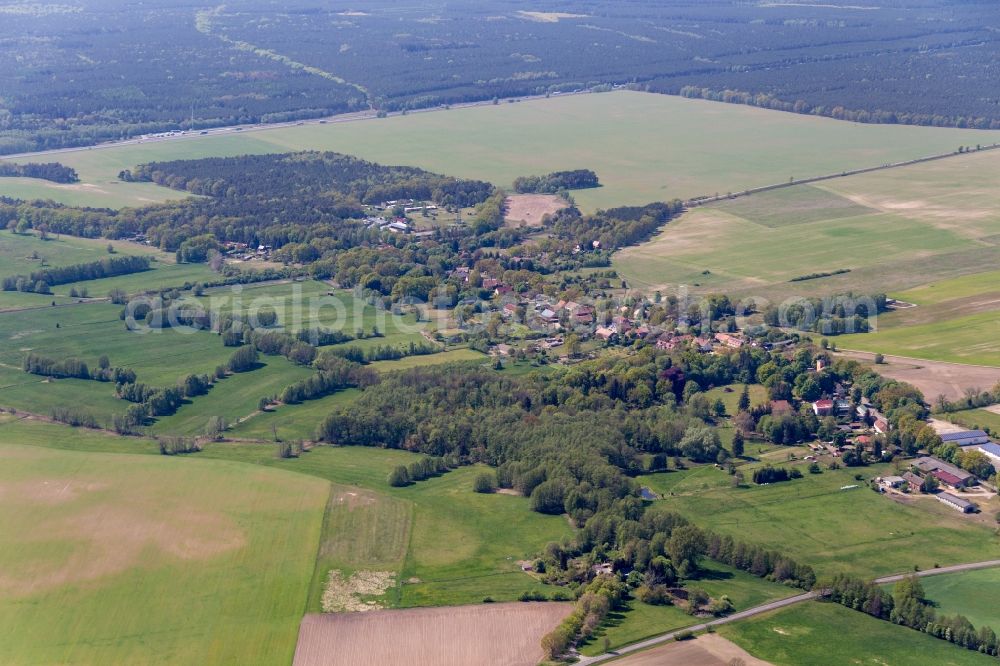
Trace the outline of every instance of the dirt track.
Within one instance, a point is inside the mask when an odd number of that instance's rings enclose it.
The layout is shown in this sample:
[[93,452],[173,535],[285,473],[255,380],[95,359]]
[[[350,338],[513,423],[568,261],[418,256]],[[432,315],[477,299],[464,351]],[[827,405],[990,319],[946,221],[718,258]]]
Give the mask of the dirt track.
[[[883,376],[912,384],[922,391],[926,400],[933,403],[939,395],[943,394],[950,400],[961,398],[966,388],[977,387],[982,390],[987,390],[1000,381],[1000,368],[950,363],[894,356],[885,356],[885,363],[874,368]],[[846,351],[838,353],[841,356],[872,363],[874,355],[866,352]]]
[[411,666],[491,666],[497,664],[508,666],[533,666],[542,660],[541,638],[573,610],[572,603],[516,602],[458,607],[374,611],[362,613],[312,614],[303,618],[293,664],[297,666],[382,666],[386,664],[407,664]]
[[726,666],[738,658],[747,666],[769,666],[769,662],[758,659],[735,644],[716,634],[705,634],[693,640],[670,643],[627,657],[614,663],[618,666]]

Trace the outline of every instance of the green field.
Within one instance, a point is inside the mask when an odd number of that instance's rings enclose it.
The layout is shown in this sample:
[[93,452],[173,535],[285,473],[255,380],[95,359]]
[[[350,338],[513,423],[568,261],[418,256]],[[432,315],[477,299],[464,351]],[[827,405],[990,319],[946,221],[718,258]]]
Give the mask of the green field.
[[[993,529],[962,517],[938,502],[919,502],[912,506],[902,505],[873,492],[853,476],[859,472],[866,479],[888,472],[888,466],[872,466],[864,468],[828,470],[819,475],[807,474],[801,479],[764,486],[732,488],[724,471],[707,468],[687,473],[666,473],[666,479],[683,474],[662,504],[684,515],[700,526],[777,549],[813,566],[821,576],[843,572],[867,578],[920,568],[985,560],[994,557],[999,541]],[[841,487],[855,485],[860,487],[841,491]]]
[[[146,290],[153,290],[218,278],[206,264],[176,264],[172,254],[163,252],[156,248],[123,241],[111,242],[117,254],[148,255],[154,260],[151,270],[133,274],[52,286],[53,296],[0,292],[0,309],[22,306],[47,305],[53,301],[60,303],[66,302],[71,288],[86,289],[90,297],[105,297],[112,288],[120,288],[133,293]],[[89,239],[63,235],[52,235],[46,241],[32,234],[18,234],[0,229],[0,277],[27,274],[45,267],[54,267],[99,261],[108,256],[107,248],[109,241],[105,239]]]
[[[56,267],[98,261],[108,256],[107,249],[108,241],[99,239],[86,239],[68,236],[50,236],[46,241],[34,234],[19,234],[6,230],[0,230],[0,276],[26,274],[47,266]],[[115,244],[116,252],[124,254],[156,254],[156,250],[129,243],[120,242]]]
[[939,418],[945,419],[968,429],[988,429],[993,432],[1000,433],[1000,414],[995,413],[984,409],[968,409],[939,415]]
[[335,150],[385,163],[418,166],[446,174],[484,179],[506,187],[519,175],[589,167],[597,172],[604,187],[573,193],[579,204],[587,209],[720,193],[854,168],[875,165],[955,150],[961,144],[991,143],[999,133],[979,131],[882,125],[866,125],[668,96],[624,91],[606,94],[581,95],[361,121],[252,131],[71,152],[48,156],[78,170],[82,182],[68,187],[16,178],[0,180],[0,194],[25,197],[46,197],[69,203],[118,206],[146,204],[155,199],[180,196],[145,184],[118,183],[117,172],[142,162],[311,149]]
[[[405,488],[390,488],[385,480],[391,468],[418,459],[413,453],[381,449],[318,447],[293,460],[277,459],[273,445],[210,444],[201,453],[181,458],[114,454],[155,454],[156,446],[149,440],[126,438],[0,415],[0,455],[6,462],[0,473],[0,491],[16,466],[5,464],[15,454],[50,461],[66,457],[78,475],[92,468],[110,474],[122,470],[114,489],[125,510],[146,510],[152,500],[143,500],[136,486],[162,503],[164,527],[179,524],[220,539],[225,532],[198,512],[231,513],[244,534],[269,534],[268,556],[283,563],[282,575],[269,576],[267,585],[283,585],[280,600],[267,588],[261,592],[254,561],[224,561],[225,575],[215,568],[187,576],[192,567],[153,576],[158,558],[144,563],[148,584],[129,578],[132,602],[118,588],[80,603],[69,598],[67,608],[87,609],[74,617],[134,612],[135,604],[163,603],[175,612],[161,587],[169,580],[175,595],[208,600],[185,620],[216,628],[211,632],[197,632],[202,643],[190,640],[191,631],[158,632],[155,638],[148,636],[161,614],[129,619],[130,639],[104,641],[106,620],[93,629],[78,623],[71,634],[80,642],[95,641],[104,663],[156,661],[135,652],[144,641],[162,651],[164,660],[206,663],[255,661],[236,657],[229,651],[258,649],[255,641],[241,647],[203,644],[226,639],[231,622],[245,622],[266,603],[274,616],[284,613],[291,598],[296,606],[282,640],[271,636],[269,650],[283,652],[277,659],[261,647],[258,662],[271,663],[289,660],[299,616],[307,608],[317,611],[328,569],[396,571],[397,583],[379,602],[393,606],[477,603],[489,596],[499,601],[512,600],[527,591],[554,592],[520,570],[517,561],[537,554],[548,542],[569,536],[571,529],[563,517],[532,513],[527,498],[472,493],[472,480],[480,470],[469,466]],[[28,644],[34,651],[52,643],[35,646],[40,629],[32,629],[0,646],[0,655]],[[290,531],[304,526],[281,511],[308,502],[308,534],[293,538]],[[6,658],[4,663],[31,663],[62,660],[34,652],[24,658]],[[199,659],[187,658],[173,642],[203,651]],[[228,612],[225,622],[202,620],[204,613]],[[159,481],[160,467],[176,473]],[[230,573],[249,570],[252,575],[243,579]],[[208,478],[206,470],[220,470],[220,478]],[[86,664],[96,660],[85,656],[73,661]],[[26,614],[15,629],[32,620]],[[46,461],[50,475],[59,468]],[[256,593],[240,587],[253,584]],[[55,511],[45,503],[39,510]],[[173,629],[179,621],[163,623]],[[61,563],[62,551],[52,557]],[[258,602],[245,603],[248,594]],[[3,445],[15,441],[24,447]],[[223,611],[234,605],[239,611]]]
[[[292,657],[320,531],[328,483],[277,470],[264,470],[221,461],[56,450],[17,444],[22,427],[0,427],[0,488],[5,496],[0,508],[5,544],[0,554],[0,661],[6,664],[70,663],[81,664],[138,663],[289,663]],[[66,445],[74,445],[77,435],[64,435]]]
[[[1000,175],[1000,152],[993,151],[767,192],[696,209],[666,227],[652,242],[624,250],[616,256],[615,266],[635,288],[674,289],[683,285],[696,292],[714,291],[767,297],[773,301],[793,296],[812,296],[854,290],[864,293],[876,288],[892,293],[942,280],[991,270],[1000,256],[996,241],[1000,232],[1000,220],[994,212],[1000,204],[1000,196],[993,184]],[[850,273],[802,282],[788,282],[794,277],[849,268]]]
[[878,664],[884,666],[909,666],[913,664],[933,664],[937,666],[975,666],[995,663],[995,658],[980,654],[902,626],[896,625],[832,603],[806,602],[783,610],[719,627],[717,632],[759,658],[777,666],[787,666],[847,664]]
[[159,418],[152,428],[152,432],[191,435],[203,435],[210,417],[217,416],[224,417],[227,423],[234,424],[256,412],[261,398],[280,394],[285,387],[311,376],[315,371],[308,367],[297,365],[283,357],[261,357],[260,367],[252,371],[231,376],[215,384],[207,394],[190,399],[173,415]]
[[[611,650],[649,637],[703,622],[702,618],[691,616],[676,606],[653,606],[633,599],[625,611],[612,614],[609,620],[581,649],[583,655],[596,655],[605,652],[603,642],[606,636]],[[690,581],[689,586],[701,588],[714,598],[725,595],[730,598],[737,612],[771,601],[787,597],[797,593],[796,589],[769,582],[746,573],[715,562],[702,561],[702,575],[698,580]]]
[[988,626],[995,629],[1000,627],[1000,610],[995,602],[1000,592],[1000,569],[986,569],[981,570],[934,576],[921,580],[926,598],[935,604],[938,615],[965,615],[975,627]]

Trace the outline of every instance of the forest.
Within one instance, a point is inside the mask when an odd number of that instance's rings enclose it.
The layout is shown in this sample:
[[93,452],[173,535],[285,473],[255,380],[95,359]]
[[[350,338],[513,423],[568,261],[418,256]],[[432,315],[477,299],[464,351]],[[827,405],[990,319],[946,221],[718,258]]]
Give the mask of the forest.
[[748,3],[732,0],[650,2],[591,0],[569,4],[555,21],[524,0],[496,0],[469,4],[399,6],[388,0],[370,0],[362,12],[346,12],[304,1],[252,0],[236,8],[201,9],[186,5],[111,2],[84,6],[41,6],[4,14],[4,39],[0,45],[0,154],[82,145],[152,133],[248,123],[290,121],[358,110],[390,111],[621,86],[672,94],[683,94],[861,121],[979,127],[1000,127],[1000,97],[997,90],[1000,36],[983,21],[984,3],[979,0],[888,0],[872,7],[797,3]]
[[24,163],[0,162],[0,177],[22,177],[42,179],[57,183],[66,184],[78,182],[79,178],[77,172],[71,168],[56,162],[46,163]]

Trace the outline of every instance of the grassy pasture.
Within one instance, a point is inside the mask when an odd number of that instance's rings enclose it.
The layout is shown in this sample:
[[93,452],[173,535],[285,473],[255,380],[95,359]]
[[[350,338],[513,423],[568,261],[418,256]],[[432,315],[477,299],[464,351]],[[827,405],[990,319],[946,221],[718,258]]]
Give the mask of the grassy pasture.
[[[130,663],[288,663],[293,654],[329,484],[303,476],[218,461],[56,450],[18,444],[26,427],[0,427],[0,491],[4,495],[0,515],[6,537],[0,557],[0,661],[6,664],[68,663],[83,664]],[[63,444],[77,447],[78,440],[112,439],[67,430]],[[53,427],[43,427],[32,439],[53,435]]]
[[159,418],[151,428],[152,432],[189,435],[203,435],[209,419],[214,416],[223,416],[228,424],[234,424],[256,412],[261,398],[280,394],[285,387],[310,376],[315,371],[307,367],[297,365],[282,357],[261,356],[260,367],[252,371],[230,376],[219,382],[205,395],[190,399],[173,415]]
[[217,365],[225,362],[233,351],[225,347],[217,336],[204,332],[185,334],[171,330],[153,330],[145,334],[128,330],[119,317],[121,307],[103,302],[69,307],[32,310],[0,315],[0,363],[20,369],[23,356],[29,349],[54,357],[76,357],[95,364],[100,354],[108,354],[112,364],[134,368],[140,381],[155,385],[170,385],[188,373],[212,372]]
[[887,666],[903,666],[911,664],[934,664],[942,666],[978,666],[996,662],[994,658],[971,651],[911,629],[890,623],[833,603],[807,602],[789,608],[719,627],[717,632],[757,657],[777,666],[798,666],[804,664],[881,664]]
[[929,577],[921,581],[927,599],[935,603],[937,614],[950,616],[958,614],[964,615],[977,627],[988,626],[995,629],[1000,627],[1000,612],[995,601],[1000,593],[1000,570],[994,569],[972,571]]
[[[107,249],[108,241],[99,239],[86,239],[60,235],[44,240],[34,234],[19,234],[6,230],[0,230],[0,275],[5,276],[30,273],[46,266],[56,267],[98,261],[108,256]],[[120,242],[116,244],[116,251],[122,254],[153,254],[155,250],[145,249],[135,244]]]
[[980,429],[987,428],[995,432],[1000,432],[1000,414],[984,409],[970,409],[944,414],[939,417],[964,427],[971,429]]
[[[805,478],[772,485],[732,488],[724,471],[716,470],[690,472],[673,485],[673,493],[662,504],[683,514],[698,525],[753,542],[780,548],[796,559],[813,565],[821,576],[843,572],[866,578],[909,570],[915,565],[921,568],[989,559],[994,555],[999,541],[994,531],[964,518],[938,502],[918,502],[912,506],[899,504],[864,487],[864,481],[855,480],[854,475],[861,472],[865,479],[891,471],[889,466],[872,466],[861,469],[824,470],[820,475],[805,474]],[[682,473],[673,472],[663,475],[668,479]],[[861,486],[848,491],[840,488],[852,485]]]
[[517,176],[578,168],[592,168],[599,174],[604,187],[573,194],[585,209],[721,193],[864,166],[871,166],[956,149],[961,144],[992,143],[997,133],[968,130],[857,124],[677,97],[623,91],[606,94],[573,96],[345,123],[317,124],[66,152],[50,157],[78,170],[82,182],[68,187],[23,179],[2,179],[0,194],[23,197],[46,197],[69,203],[131,207],[183,195],[146,184],[118,183],[117,172],[142,162],[311,149],[335,150],[385,163],[413,165],[448,174],[482,179],[508,187]]
[[104,297],[113,288],[120,288],[130,292],[153,290],[163,287],[180,286],[187,282],[205,281],[217,277],[206,264],[176,264],[173,255],[155,248],[123,241],[109,241],[105,239],[89,239],[63,235],[53,236],[46,240],[31,234],[18,234],[0,229],[0,276],[27,274],[47,266],[54,267],[98,261],[108,256],[107,245],[111,242],[117,254],[151,256],[154,260],[150,270],[140,273],[52,286],[53,296],[0,292],[0,307],[6,307],[5,299],[17,305],[17,297],[30,306],[32,298],[42,304],[48,304],[53,300],[65,302],[71,288],[86,288],[91,297]]
[[307,401],[294,405],[281,405],[266,412],[258,413],[240,423],[233,426],[227,434],[235,438],[257,440],[272,441],[275,431],[279,438],[288,441],[300,439],[309,440],[315,436],[316,426],[337,406],[348,404],[360,395],[359,389],[347,389],[319,399]]

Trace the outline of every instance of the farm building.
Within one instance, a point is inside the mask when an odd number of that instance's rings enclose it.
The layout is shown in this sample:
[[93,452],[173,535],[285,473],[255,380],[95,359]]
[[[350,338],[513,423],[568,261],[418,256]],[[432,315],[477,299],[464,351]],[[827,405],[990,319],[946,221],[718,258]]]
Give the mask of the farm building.
[[915,468],[926,474],[931,474],[940,481],[957,488],[975,485],[976,481],[975,477],[968,472],[948,463],[929,456],[925,456],[917,459],[913,464]]
[[890,488],[899,488],[904,486],[907,482],[906,478],[899,476],[887,476],[882,478],[882,484]]
[[1000,466],[1000,445],[993,443],[987,443],[983,444],[980,444],[968,446],[964,446],[962,450],[976,450],[982,452],[990,461],[995,467]]
[[910,486],[914,490],[918,490],[922,484],[923,480],[920,476],[912,472],[907,472],[902,475],[902,477]]
[[991,443],[987,433],[981,430],[971,430],[952,433],[941,434],[940,437],[945,444],[953,443],[961,447]]
[[941,492],[934,496],[939,500],[955,509],[964,513],[973,513],[977,508],[975,504],[947,492]]

